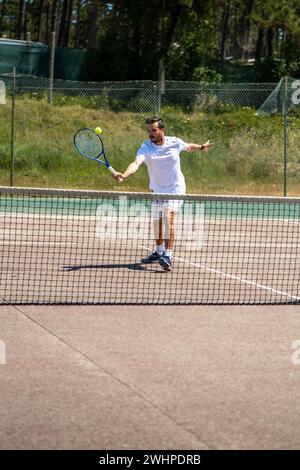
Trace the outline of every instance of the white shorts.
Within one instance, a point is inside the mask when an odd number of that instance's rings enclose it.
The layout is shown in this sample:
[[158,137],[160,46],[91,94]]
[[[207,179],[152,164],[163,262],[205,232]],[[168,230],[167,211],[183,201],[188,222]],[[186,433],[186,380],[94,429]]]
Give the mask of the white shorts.
[[162,200],[153,200],[152,203],[152,219],[157,220],[164,216],[164,215],[167,211],[171,211],[178,212],[181,208],[183,204],[183,200],[164,200],[160,199]]

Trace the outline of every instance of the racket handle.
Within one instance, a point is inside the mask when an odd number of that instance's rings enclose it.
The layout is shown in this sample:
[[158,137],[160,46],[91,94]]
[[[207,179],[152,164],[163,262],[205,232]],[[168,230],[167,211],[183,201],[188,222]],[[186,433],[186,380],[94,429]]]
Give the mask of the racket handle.
[[116,175],[116,171],[110,166],[107,167],[110,172],[115,176]]

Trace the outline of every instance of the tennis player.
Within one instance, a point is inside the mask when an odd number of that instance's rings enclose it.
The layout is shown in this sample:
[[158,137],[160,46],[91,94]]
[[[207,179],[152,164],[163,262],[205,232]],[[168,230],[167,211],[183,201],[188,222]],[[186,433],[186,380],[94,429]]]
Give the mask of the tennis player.
[[[165,125],[162,118],[154,116],[146,120],[147,130],[149,137],[141,146],[138,151],[135,160],[127,168],[124,173],[116,172],[115,178],[120,182],[136,172],[142,163],[147,164],[150,182],[150,188],[154,193],[163,194],[176,194],[180,195],[185,194],[186,190],[185,178],[181,170],[180,161],[180,151],[207,151],[212,144],[208,141],[203,144],[186,143],[179,138],[165,136]],[[153,252],[141,260],[144,263],[150,263],[159,262],[163,269],[168,271],[172,270],[172,261],[175,236],[174,222],[176,212],[178,212],[182,204],[181,200],[160,200],[158,201],[153,201],[153,213],[156,247]]]

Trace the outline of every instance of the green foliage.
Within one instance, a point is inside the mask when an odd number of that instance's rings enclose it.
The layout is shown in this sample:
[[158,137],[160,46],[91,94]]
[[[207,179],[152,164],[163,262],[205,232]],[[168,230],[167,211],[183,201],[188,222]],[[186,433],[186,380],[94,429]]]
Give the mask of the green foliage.
[[[147,114],[125,111],[119,108],[117,112],[104,107],[88,108],[75,99],[68,106],[64,102],[51,106],[43,101],[24,96],[17,102],[15,136],[15,184],[29,186],[68,187],[79,188],[144,191],[148,189],[147,168],[143,165],[136,174],[120,185],[114,181],[105,169],[94,163],[77,155],[73,147],[73,134],[79,128],[85,126],[93,128],[101,124],[107,153],[113,166],[122,172],[133,159],[139,146],[147,137],[145,129],[145,118]],[[253,109],[219,105],[214,113],[212,109],[195,109],[188,113],[179,107],[163,106],[160,112],[166,121],[168,135],[176,135],[189,142],[203,143],[208,137],[215,145],[209,153],[182,153],[181,162],[186,179],[189,192],[245,193],[258,194],[281,194],[281,188],[283,165],[283,154],[279,138],[282,133],[282,120],[280,116],[268,117],[258,117]],[[300,118],[294,115],[289,124],[289,167],[293,172],[298,168],[293,176],[294,194],[299,193],[299,178],[300,152],[298,143],[300,136]],[[3,111],[3,124],[0,130],[1,143],[0,152],[1,184],[8,184],[10,169],[10,116],[9,107],[4,106]]]
[[[19,2],[15,0],[10,2],[0,2],[0,32],[15,40],[29,32],[32,40],[49,44],[52,24],[58,24],[57,42],[60,47],[57,51],[57,65],[64,60],[66,47],[77,49],[67,52],[82,58],[81,80],[92,81],[157,79],[159,60],[164,59],[168,79],[205,81],[214,82],[235,80],[246,81],[276,81],[283,75],[297,76],[300,72],[299,60],[300,50],[300,13],[298,0],[237,0],[231,1],[201,0],[174,0],[170,2],[158,0],[143,0],[135,1],[113,0],[109,2],[87,1],[72,2],[72,9],[64,8],[67,2],[52,0],[45,2],[34,0],[25,2],[26,6],[25,30],[19,32]],[[68,70],[77,65],[70,59],[64,70]],[[47,74],[48,62],[41,64],[42,72]],[[15,65],[20,68],[23,64],[14,57]],[[251,67],[249,59],[257,61],[255,67]]]
[[255,63],[255,73],[256,81],[261,82],[274,82],[279,81],[282,77],[286,75],[288,71],[284,60],[278,59],[271,57],[265,58]]
[[215,70],[202,65],[195,67],[193,74],[193,80],[201,82],[212,83],[217,83],[222,81],[222,75]]

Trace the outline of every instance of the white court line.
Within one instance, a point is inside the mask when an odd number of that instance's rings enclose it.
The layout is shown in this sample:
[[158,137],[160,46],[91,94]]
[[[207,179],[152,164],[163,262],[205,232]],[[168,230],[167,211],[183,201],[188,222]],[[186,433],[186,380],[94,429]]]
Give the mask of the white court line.
[[28,212],[28,213],[24,212],[20,213],[4,212],[0,212],[0,218],[6,219],[8,218],[9,220],[13,218],[20,219],[44,219],[63,220],[73,220],[77,221],[77,220],[86,222],[87,219],[93,221],[99,221],[99,217],[95,215],[81,215],[63,214],[55,213],[51,214],[47,213],[36,213],[38,212],[32,213]]
[[[186,264],[202,269],[227,278],[235,280],[241,283],[246,284],[252,285],[258,288],[270,291],[275,293],[281,295],[297,300],[300,300],[300,297],[295,296],[285,292],[274,289],[274,288],[245,279],[241,278],[242,277],[232,275],[221,271],[212,269],[200,264],[196,263],[190,262],[181,258],[175,257],[173,258],[175,259]],[[142,248],[150,251],[149,247],[138,245],[139,248]]]

